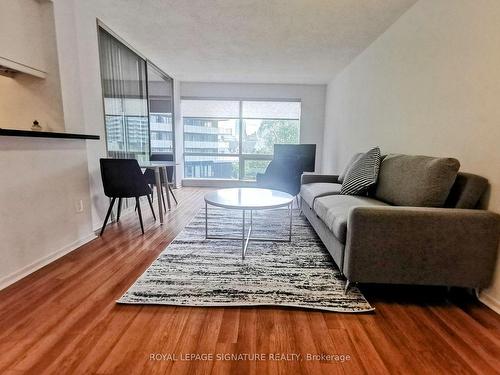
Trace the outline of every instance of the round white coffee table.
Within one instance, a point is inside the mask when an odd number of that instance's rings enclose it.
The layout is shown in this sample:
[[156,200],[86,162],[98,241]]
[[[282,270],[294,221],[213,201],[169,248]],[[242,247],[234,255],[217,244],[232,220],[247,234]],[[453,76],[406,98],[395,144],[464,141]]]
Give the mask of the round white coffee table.
[[[244,259],[250,241],[287,242],[291,242],[292,230],[292,220],[293,214],[292,209],[294,197],[288,193],[269,189],[255,188],[230,188],[226,189],[220,189],[206,194],[204,198],[205,202],[205,239],[242,240],[242,259]],[[289,230],[287,239],[277,238],[273,238],[251,237],[253,221],[253,210],[259,210],[272,209],[282,207],[288,207]],[[242,210],[242,232],[241,237],[208,235],[208,205],[229,209]],[[250,211],[250,224],[247,235],[245,230],[246,220],[246,211]]]

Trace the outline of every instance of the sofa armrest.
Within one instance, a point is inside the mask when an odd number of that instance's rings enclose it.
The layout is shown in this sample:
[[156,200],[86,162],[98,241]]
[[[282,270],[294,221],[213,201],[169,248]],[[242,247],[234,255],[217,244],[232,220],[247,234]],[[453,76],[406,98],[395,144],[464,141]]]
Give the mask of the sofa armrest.
[[394,207],[354,207],[349,211],[346,248],[343,267],[344,273],[349,280],[363,282],[440,285],[471,287],[484,287],[490,284],[493,273],[499,244],[500,224],[500,215],[482,210],[442,208]]
[[301,177],[301,184],[320,183],[318,182],[327,183],[338,183],[338,175],[329,175],[313,174],[309,173],[309,174],[304,173]]

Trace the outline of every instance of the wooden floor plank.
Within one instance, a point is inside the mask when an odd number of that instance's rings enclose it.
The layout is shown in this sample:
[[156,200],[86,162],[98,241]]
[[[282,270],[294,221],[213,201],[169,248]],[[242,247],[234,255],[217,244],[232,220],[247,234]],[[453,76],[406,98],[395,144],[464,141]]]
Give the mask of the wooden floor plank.
[[[440,288],[379,286],[362,286],[362,291],[377,311],[369,314],[342,314],[299,309],[264,307],[224,308],[127,305],[114,303],[146,269],[196,214],[203,205],[203,196],[209,189],[183,188],[176,191],[180,203],[165,214],[165,223],[162,227],[144,210],[146,234],[142,235],[134,212],[124,215],[120,223],[110,225],[102,238],[94,240],[0,292],[0,374],[179,374],[383,374],[387,373],[416,374],[496,374],[500,366],[500,317],[466,293],[445,294]],[[302,359],[264,361],[250,360],[181,360],[181,356],[199,353],[217,355],[258,354],[300,354]],[[305,361],[307,355],[350,354],[351,360],[341,363],[323,360]]]

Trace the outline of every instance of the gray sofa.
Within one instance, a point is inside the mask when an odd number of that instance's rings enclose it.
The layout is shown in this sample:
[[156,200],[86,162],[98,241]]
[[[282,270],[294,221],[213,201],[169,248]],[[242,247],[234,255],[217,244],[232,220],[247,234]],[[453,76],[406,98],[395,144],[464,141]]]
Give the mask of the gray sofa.
[[382,159],[377,185],[365,196],[340,195],[341,182],[338,175],[303,174],[301,184],[301,209],[325,245],[348,282],[435,285],[480,288],[488,286],[491,281],[496,261],[500,231],[500,215],[475,208],[488,185],[486,178],[471,174],[458,172],[459,166],[457,159],[402,155],[388,155]]

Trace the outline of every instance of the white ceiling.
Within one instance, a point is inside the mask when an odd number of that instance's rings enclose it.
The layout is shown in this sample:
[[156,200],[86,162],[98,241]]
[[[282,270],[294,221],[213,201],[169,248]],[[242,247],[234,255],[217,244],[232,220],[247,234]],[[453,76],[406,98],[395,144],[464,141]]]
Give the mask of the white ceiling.
[[108,0],[92,2],[99,8],[106,24],[173,77],[183,81],[323,84],[328,82],[404,13],[416,0]]

